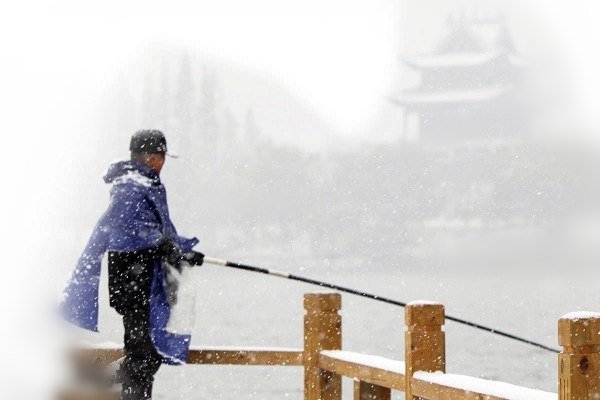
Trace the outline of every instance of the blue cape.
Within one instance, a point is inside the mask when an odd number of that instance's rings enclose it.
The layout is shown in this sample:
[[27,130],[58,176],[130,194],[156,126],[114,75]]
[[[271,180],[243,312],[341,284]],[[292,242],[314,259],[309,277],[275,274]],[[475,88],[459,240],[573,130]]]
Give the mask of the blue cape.
[[[153,248],[165,235],[177,243],[183,252],[188,252],[198,243],[198,239],[194,238],[189,239],[179,236],[169,216],[166,191],[157,174],[145,165],[134,161],[123,161],[111,165],[104,179],[106,183],[112,184],[110,205],[96,225],[83,253],[80,258],[64,292],[60,310],[64,318],[78,326],[93,331],[98,331],[98,292],[101,268],[101,261],[106,251],[132,251]],[[189,349],[190,335],[169,333],[166,329],[170,314],[164,283],[165,271],[158,259],[155,263],[150,300],[150,333],[156,349],[165,359],[167,363],[177,364],[186,362]]]

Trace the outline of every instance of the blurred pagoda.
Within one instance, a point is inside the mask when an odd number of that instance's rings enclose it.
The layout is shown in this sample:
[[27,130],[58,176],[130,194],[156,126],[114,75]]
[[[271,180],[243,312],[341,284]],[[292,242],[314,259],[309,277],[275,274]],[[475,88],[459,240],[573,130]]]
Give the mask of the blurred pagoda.
[[487,17],[458,15],[448,18],[449,33],[439,42],[432,54],[403,58],[404,64],[421,76],[416,86],[404,90],[391,98],[393,102],[403,107],[404,115],[404,137],[409,140],[451,141],[474,138],[515,135],[523,132],[525,112],[519,101],[519,91],[523,65],[516,53],[513,41],[502,16]]

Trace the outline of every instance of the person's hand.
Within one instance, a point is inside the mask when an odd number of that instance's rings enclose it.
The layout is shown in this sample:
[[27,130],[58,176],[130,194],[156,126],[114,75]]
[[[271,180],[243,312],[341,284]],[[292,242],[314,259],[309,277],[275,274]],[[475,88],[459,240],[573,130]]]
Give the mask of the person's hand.
[[203,264],[204,258],[204,254],[200,252],[194,251],[193,250],[185,254],[184,259],[186,260],[192,265],[196,266],[200,266]]
[[162,258],[168,263],[174,266],[179,266],[179,263],[184,257],[180,249],[175,242],[171,239],[167,237],[163,237],[159,242],[157,246],[159,256]]

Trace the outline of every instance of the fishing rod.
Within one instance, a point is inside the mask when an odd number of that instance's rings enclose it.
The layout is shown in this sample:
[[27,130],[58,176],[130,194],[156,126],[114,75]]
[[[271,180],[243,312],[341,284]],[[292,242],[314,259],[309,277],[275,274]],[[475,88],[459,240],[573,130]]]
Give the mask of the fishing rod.
[[[376,295],[354,289],[341,286],[334,284],[300,276],[281,271],[253,266],[209,257],[204,257],[204,263],[209,264],[260,273],[306,283],[336,290],[402,307],[406,307],[407,303]],[[509,333],[460,318],[448,315],[445,315],[445,319],[461,324],[511,339],[545,350],[555,353],[561,353],[556,349]]]

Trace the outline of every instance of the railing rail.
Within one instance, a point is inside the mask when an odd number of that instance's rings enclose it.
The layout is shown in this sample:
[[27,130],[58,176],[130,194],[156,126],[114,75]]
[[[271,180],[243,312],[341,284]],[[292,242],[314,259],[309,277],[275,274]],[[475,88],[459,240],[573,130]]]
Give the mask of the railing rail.
[[[558,355],[558,394],[472,377],[446,373],[444,318],[444,305],[431,302],[415,302],[407,304],[405,316],[406,329],[404,362],[386,358],[341,350],[342,338],[341,309],[341,295],[331,294],[305,294],[304,299],[304,349],[268,348],[192,348],[188,360],[189,364],[256,365],[279,366],[300,366],[304,368],[304,400],[340,400],[342,392],[341,378],[345,377],[354,379],[354,400],[391,400],[391,390],[403,391],[409,400],[600,400],[600,313],[575,313],[566,315],[559,320],[559,342],[564,350]],[[106,365],[122,357],[122,350],[119,345],[82,347],[76,350],[77,357],[87,359],[99,359],[102,365]],[[62,398],[75,399],[118,399],[118,394],[105,392],[97,397],[69,395]]]
[[413,389],[413,394],[421,398],[432,400],[463,399],[510,400],[557,400],[557,394],[523,387],[501,382],[461,375],[423,372],[416,372],[411,380],[411,385]]
[[[303,353],[302,349],[281,348],[235,347],[191,347],[186,364],[223,365],[288,366],[303,366]],[[98,366],[105,366],[122,358],[124,354],[123,353],[122,345],[111,343],[96,347],[85,344],[77,347],[73,356],[79,359],[88,360],[95,360]]]
[[343,351],[321,351],[319,359],[319,366],[321,369],[373,385],[381,386],[390,389],[405,391],[405,362],[392,360],[377,356],[366,355],[358,353]]

